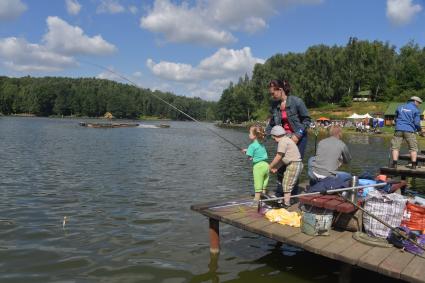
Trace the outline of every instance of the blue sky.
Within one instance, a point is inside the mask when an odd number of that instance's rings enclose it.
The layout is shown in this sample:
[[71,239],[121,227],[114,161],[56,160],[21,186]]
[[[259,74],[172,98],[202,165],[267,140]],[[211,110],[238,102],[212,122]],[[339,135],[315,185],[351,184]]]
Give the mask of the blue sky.
[[209,0],[187,1],[165,0],[0,0],[0,75],[19,77],[28,75],[41,76],[97,77],[123,81],[114,74],[85,63],[89,62],[101,65],[128,78],[142,87],[172,92],[176,94],[218,101],[223,89],[246,73],[250,76],[255,63],[262,63],[275,53],[302,52],[314,44],[345,45],[350,37],[356,37],[362,40],[377,40],[387,42],[399,48],[412,40],[425,47],[425,0]]

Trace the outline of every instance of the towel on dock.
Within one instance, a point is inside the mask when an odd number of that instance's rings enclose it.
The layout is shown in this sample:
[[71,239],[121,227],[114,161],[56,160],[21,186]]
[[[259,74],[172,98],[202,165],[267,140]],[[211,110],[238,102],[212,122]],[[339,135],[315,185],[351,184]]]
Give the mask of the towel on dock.
[[287,225],[294,227],[300,227],[301,217],[297,212],[290,212],[283,208],[279,208],[281,209],[272,209],[266,212],[265,215],[268,220],[272,222],[276,222],[280,224]]

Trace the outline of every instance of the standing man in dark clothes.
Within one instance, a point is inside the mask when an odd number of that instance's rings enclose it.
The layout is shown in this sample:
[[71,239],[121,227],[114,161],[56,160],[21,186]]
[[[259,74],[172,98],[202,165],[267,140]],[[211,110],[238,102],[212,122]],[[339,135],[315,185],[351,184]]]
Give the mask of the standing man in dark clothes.
[[412,96],[407,103],[399,106],[396,111],[395,116],[395,132],[391,142],[393,163],[392,164],[392,168],[397,168],[397,164],[399,155],[399,152],[403,139],[407,142],[409,149],[411,160],[412,165],[411,166],[412,169],[416,169],[417,163],[417,158],[418,146],[415,134],[416,131],[423,133],[421,128],[420,121],[420,113],[418,107],[422,103],[422,99],[416,96]]

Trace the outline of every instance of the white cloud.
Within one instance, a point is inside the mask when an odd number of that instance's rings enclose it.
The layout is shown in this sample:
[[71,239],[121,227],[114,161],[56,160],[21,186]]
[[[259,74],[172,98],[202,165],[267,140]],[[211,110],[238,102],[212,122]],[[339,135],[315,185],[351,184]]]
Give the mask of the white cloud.
[[79,54],[84,54],[103,55],[112,53],[116,51],[116,47],[113,45],[107,42],[99,35],[92,37],[85,35],[83,30],[77,26],[72,26],[58,17],[47,17],[48,32],[44,35],[43,39],[47,47],[60,53],[76,55]]
[[143,76],[143,73],[139,71],[137,71],[132,74],[135,78],[136,77],[139,78]]
[[110,66],[105,71],[97,75],[96,78],[103,79],[111,80],[119,82],[127,82],[122,78],[121,78],[119,74],[118,75],[114,69],[114,67]]
[[187,81],[196,80],[195,74],[193,69],[191,65],[185,64],[162,61],[156,64],[150,57],[147,61],[147,66],[155,75],[165,79],[177,81]]
[[133,6],[129,6],[128,9],[132,14],[137,14],[138,10],[138,8],[137,7],[132,5]]
[[67,12],[71,15],[75,15],[79,14],[80,10],[81,10],[81,6],[77,0],[66,0],[66,4]]
[[113,14],[120,13],[125,11],[125,9],[118,1],[114,0],[101,0],[101,2],[97,8],[96,11],[98,13],[106,13]]
[[175,42],[185,42],[196,43],[206,45],[224,45],[232,43],[237,40],[230,31],[243,31],[252,33],[263,29],[267,27],[267,19],[272,16],[276,15],[280,8],[284,8],[290,5],[311,4],[317,4],[322,2],[322,0],[305,0],[301,1],[291,0],[244,0],[243,3],[239,1],[223,0],[210,0],[196,1],[194,6],[190,6],[188,2],[183,2],[179,5],[169,0],[155,0],[153,8],[148,11],[148,14],[140,19],[140,27],[163,35],[168,41]]
[[192,97],[200,97],[206,100],[215,101],[219,99],[223,90],[229,86],[229,85],[232,80],[230,79],[219,79],[211,81],[204,85],[198,85],[194,88],[189,90]]
[[2,65],[9,69],[20,72],[33,72],[38,73],[62,71],[64,69],[78,66],[76,59],[72,56],[81,55],[101,55],[108,54],[116,50],[115,46],[103,40],[100,35],[89,37],[78,27],[74,27],[57,17],[48,17],[47,20],[48,31],[44,36],[41,44],[27,42],[26,39],[13,37],[4,38],[0,38],[0,61]]
[[56,53],[41,45],[29,43],[23,38],[11,37],[0,39],[0,58],[5,66],[13,70],[21,72],[46,72],[59,71],[65,68],[75,67],[77,64],[74,58]]
[[250,47],[244,47],[243,49],[237,50],[232,49],[220,48],[216,53],[209,57],[202,60],[199,65],[199,69],[205,74],[204,77],[218,77],[216,78],[231,76],[240,76],[246,73],[251,73],[253,68],[256,63],[264,63],[263,59],[253,57],[251,51]]
[[422,10],[422,6],[418,4],[413,5],[412,0],[387,0],[387,10],[386,14],[391,23],[398,26],[404,25],[410,22],[414,16]]
[[246,73],[250,74],[253,68],[256,63],[264,63],[263,59],[253,57],[249,47],[238,50],[221,48],[211,56],[204,59],[200,62],[198,66],[194,67],[188,64],[163,61],[156,63],[151,59],[147,59],[147,65],[151,72],[157,76],[168,80],[193,82],[202,79],[208,79],[206,80],[242,76]]
[[27,8],[27,6],[20,1],[22,0],[1,0],[0,3],[0,21],[3,21],[12,20],[20,16]]
[[181,84],[183,84],[187,94],[200,97],[211,100],[215,100],[219,98],[223,89],[229,85],[230,81],[237,81],[239,77],[243,77],[246,74],[251,74],[255,64],[258,63],[263,64],[264,60],[253,56],[249,47],[238,50],[221,48],[211,56],[201,60],[197,66],[193,66],[189,64],[164,61],[156,63],[151,59],[147,60],[146,65],[154,75],[160,79]]
[[150,14],[140,19],[140,26],[151,31],[164,34],[167,39],[172,42],[193,42],[201,44],[221,45],[235,42],[235,38],[228,32],[222,29],[217,28],[204,19],[208,16],[206,12],[196,7],[191,9],[185,2],[180,6],[175,5],[167,0],[156,0],[153,9]]

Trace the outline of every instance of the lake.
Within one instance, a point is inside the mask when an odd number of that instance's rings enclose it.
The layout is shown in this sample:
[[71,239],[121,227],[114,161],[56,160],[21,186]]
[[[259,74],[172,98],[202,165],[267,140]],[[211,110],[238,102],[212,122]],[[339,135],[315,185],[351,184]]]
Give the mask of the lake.
[[[0,282],[7,282],[229,282],[338,282],[339,263],[226,225],[221,225],[221,253],[217,261],[209,261],[208,219],[190,210],[190,204],[226,199],[252,194],[251,165],[242,153],[207,129],[209,127],[241,147],[246,147],[249,143],[247,131],[220,129],[208,123],[170,122],[171,127],[167,129],[135,128],[94,129],[78,126],[79,120],[38,118],[0,117]],[[379,167],[388,164],[390,139],[377,136],[351,135],[343,137],[354,156],[353,165],[344,169],[359,174],[364,171],[377,172]],[[353,282],[365,277],[376,282],[388,282],[392,280],[360,268],[353,271]],[[314,135],[310,135],[306,157],[314,153]],[[267,145],[271,157],[275,147],[270,140]],[[417,188],[424,189],[424,183],[417,182]]]

